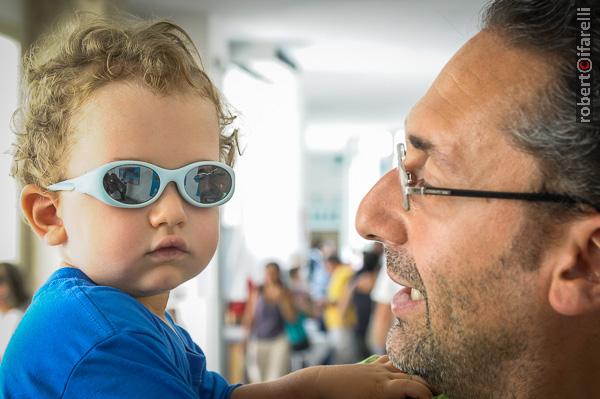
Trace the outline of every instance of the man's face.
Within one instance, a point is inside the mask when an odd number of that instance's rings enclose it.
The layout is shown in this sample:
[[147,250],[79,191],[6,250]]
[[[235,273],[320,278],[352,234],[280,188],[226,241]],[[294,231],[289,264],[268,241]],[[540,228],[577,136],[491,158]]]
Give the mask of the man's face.
[[[396,321],[388,336],[387,348],[392,360],[399,369],[423,376],[436,388],[460,399],[492,397],[490,390],[502,384],[502,378],[517,371],[509,367],[529,352],[536,343],[546,304],[544,269],[539,267],[543,247],[538,240],[540,236],[523,203],[516,201],[430,196],[411,196],[411,210],[403,210],[397,169],[384,176],[364,198],[357,215],[357,230],[365,237],[383,242],[386,248],[388,275],[404,287],[393,299],[392,308]],[[524,94],[543,84],[549,73],[542,62],[522,51],[505,47],[501,39],[489,32],[482,32],[466,44],[446,66],[427,93],[412,109],[406,121],[407,155],[405,166],[419,183],[434,186],[482,190],[528,192],[537,190],[540,178],[533,158],[517,150],[502,130],[511,109],[533,99]]]
[[[65,263],[81,269],[96,283],[117,287],[135,296],[144,297],[167,293],[171,289],[200,273],[214,255],[218,239],[218,208],[198,208],[185,201],[172,181],[166,188],[157,201],[143,208],[129,209],[114,207],[79,192],[62,192],[59,213],[65,227],[68,238],[61,251]],[[159,96],[136,84],[127,81],[104,85],[75,115],[72,125],[75,141],[71,148],[69,161],[65,172],[66,178],[73,178],[109,162],[117,160],[142,160],[171,170],[201,160],[219,160],[219,128],[215,108],[210,101],[191,94]],[[153,249],[167,236],[177,236],[187,243],[187,252],[154,254]]]

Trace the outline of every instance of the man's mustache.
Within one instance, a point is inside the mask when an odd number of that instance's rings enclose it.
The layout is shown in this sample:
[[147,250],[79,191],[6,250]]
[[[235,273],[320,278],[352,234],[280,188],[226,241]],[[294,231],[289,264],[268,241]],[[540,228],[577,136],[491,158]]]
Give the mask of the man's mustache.
[[401,248],[397,250],[391,250],[386,247],[385,246],[384,251],[386,258],[386,265],[388,274],[395,276],[407,284],[407,285],[420,291],[425,295],[424,284],[416,266],[416,262],[406,249]]

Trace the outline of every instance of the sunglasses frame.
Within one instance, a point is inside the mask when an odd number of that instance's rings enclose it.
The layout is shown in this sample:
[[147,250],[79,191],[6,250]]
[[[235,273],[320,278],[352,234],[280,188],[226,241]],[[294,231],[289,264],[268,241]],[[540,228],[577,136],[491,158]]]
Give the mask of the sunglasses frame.
[[[95,198],[108,205],[121,208],[141,208],[149,205],[156,201],[162,194],[167,185],[171,182],[175,182],[180,195],[190,204],[196,207],[203,208],[215,207],[226,203],[232,196],[235,190],[235,173],[231,167],[223,163],[216,161],[200,161],[191,163],[176,169],[166,169],[150,163],[136,160],[124,160],[107,163],[78,177],[62,181],[48,186],[49,191],[76,191],[87,194]],[[104,177],[109,170],[122,166],[141,166],[149,168],[159,176],[160,185],[155,195],[147,201],[139,204],[128,204],[117,201],[108,194],[104,188],[103,183]],[[224,169],[229,175],[231,179],[231,189],[227,195],[222,199],[212,204],[203,204],[196,201],[186,192],[184,183],[186,175],[190,170],[202,166],[215,166]]]

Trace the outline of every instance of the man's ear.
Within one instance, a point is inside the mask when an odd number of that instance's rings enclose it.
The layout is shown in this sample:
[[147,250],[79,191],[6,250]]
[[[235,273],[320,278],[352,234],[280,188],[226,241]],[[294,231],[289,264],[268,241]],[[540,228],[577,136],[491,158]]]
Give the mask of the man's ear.
[[549,293],[549,302],[555,311],[566,316],[577,316],[600,312],[600,214],[596,213],[568,224],[568,227],[562,239],[557,244],[560,248],[550,251],[556,255]]
[[37,235],[45,241],[49,245],[53,246],[65,243],[67,239],[67,235],[62,220],[58,214],[59,196],[53,192],[49,192],[34,184],[28,184],[22,189],[20,201],[22,210],[29,224]]

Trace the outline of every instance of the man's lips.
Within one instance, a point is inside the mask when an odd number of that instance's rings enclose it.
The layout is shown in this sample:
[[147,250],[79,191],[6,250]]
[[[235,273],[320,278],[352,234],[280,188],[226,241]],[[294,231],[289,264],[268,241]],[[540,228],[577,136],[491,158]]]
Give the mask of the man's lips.
[[422,285],[407,281],[402,279],[397,276],[393,275],[388,271],[388,275],[390,279],[400,286],[403,290],[398,291],[400,292],[405,292],[415,301],[423,299],[426,297],[424,289],[415,287]]
[[395,294],[391,302],[391,312],[398,318],[403,318],[411,312],[416,311],[425,304],[425,298],[421,292],[411,287],[404,287]]
[[406,248],[399,247],[397,248],[391,248],[386,246],[385,248],[387,275],[402,288],[394,295],[391,304],[392,311],[397,318],[405,317],[409,312],[418,310],[416,309],[425,304],[426,297],[424,289],[418,289],[424,286],[415,261],[415,260]]

